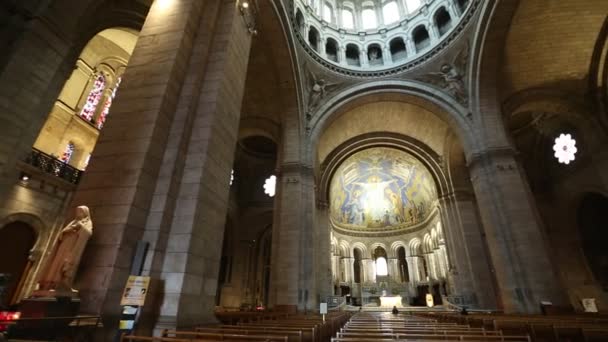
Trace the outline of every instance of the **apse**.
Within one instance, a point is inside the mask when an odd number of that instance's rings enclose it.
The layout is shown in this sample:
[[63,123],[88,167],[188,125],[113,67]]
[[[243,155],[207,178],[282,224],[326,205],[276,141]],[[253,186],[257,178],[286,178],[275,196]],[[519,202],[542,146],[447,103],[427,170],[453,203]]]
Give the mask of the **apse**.
[[356,232],[367,231],[371,232],[406,231],[424,222],[431,214],[437,198],[437,194],[432,177],[428,170],[420,161],[410,154],[393,148],[379,147],[357,152],[346,159],[335,172],[330,185],[330,219],[333,226],[343,231],[349,231]]

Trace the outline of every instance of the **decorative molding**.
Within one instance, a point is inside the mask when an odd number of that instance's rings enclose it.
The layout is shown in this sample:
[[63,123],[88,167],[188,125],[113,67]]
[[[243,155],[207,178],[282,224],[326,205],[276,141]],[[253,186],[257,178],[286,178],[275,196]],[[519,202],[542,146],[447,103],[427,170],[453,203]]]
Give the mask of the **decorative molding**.
[[[293,174],[296,173],[302,175],[313,175],[313,170],[312,166],[308,165],[298,162],[289,162],[281,164],[277,169],[276,172],[277,177],[289,174]],[[295,178],[294,176],[290,176],[286,178]],[[293,181],[292,181],[292,183],[298,183]]]
[[[410,70],[423,64],[437,55],[458,38],[475,15],[483,2],[482,0],[471,0],[471,4],[468,6],[468,10],[460,17],[460,21],[456,27],[444,38],[437,43],[436,46],[426,52],[419,57],[399,65],[380,70],[368,71],[350,69],[330,62],[321,56],[309,46],[305,37],[302,36],[295,17],[295,9],[294,5],[295,1],[290,1],[288,7],[288,14],[295,37],[299,42],[300,47],[304,50],[309,57],[330,71],[346,76],[358,78],[374,78],[394,76]],[[403,24],[399,26],[403,28]]]
[[512,147],[502,147],[500,148],[495,148],[476,153],[474,153],[469,161],[468,160],[467,167],[471,170],[479,166],[492,164],[500,171],[516,170],[515,160],[518,154]]

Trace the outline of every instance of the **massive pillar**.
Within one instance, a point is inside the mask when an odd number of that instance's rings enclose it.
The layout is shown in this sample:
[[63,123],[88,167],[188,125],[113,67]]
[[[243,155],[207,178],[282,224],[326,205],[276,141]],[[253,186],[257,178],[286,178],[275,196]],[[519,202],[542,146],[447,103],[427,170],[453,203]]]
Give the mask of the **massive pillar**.
[[448,259],[448,265],[447,269],[449,282],[451,290],[451,298],[455,303],[489,309],[496,307],[496,302],[493,295],[494,283],[490,270],[487,253],[484,243],[473,196],[464,192],[447,195],[440,199],[442,211],[443,232],[446,240]]
[[173,119],[180,90],[185,77],[193,39],[203,6],[195,0],[176,0],[168,7],[160,6],[159,2],[153,3],[128,66],[123,77],[124,81],[112,109],[112,117],[106,124],[97,143],[91,162],[74,198],[73,204],[85,204],[90,207],[95,226],[93,236],[81,263],[80,286],[83,303],[82,311],[93,313],[99,312],[117,317],[122,289],[128,275],[135,242],[142,236],[167,141],[170,123]]
[[525,177],[510,148],[490,150],[473,156],[469,163],[471,178],[477,200],[495,276],[502,307],[505,312],[538,312],[542,301],[550,301],[557,305],[564,303],[564,298],[550,259],[538,214]]
[[332,294],[333,290],[331,279],[331,272],[329,263],[330,239],[330,228],[328,207],[326,202],[317,201],[317,203],[314,214],[317,221],[313,228],[315,244],[313,246],[313,251],[315,266],[314,265],[315,289],[315,293],[319,302],[325,302],[327,297]]
[[112,117],[105,126],[88,168],[73,203],[91,205],[96,231],[83,261],[81,281],[83,308],[89,312],[100,312],[107,318],[116,318],[119,308],[119,299],[127,276],[135,242],[142,239],[151,243],[151,252],[146,263],[145,274],[151,275],[156,288],[151,289],[160,302],[152,303],[160,313],[160,327],[189,326],[214,320],[213,311],[228,198],[230,173],[235,148],[251,39],[233,1],[170,0],[153,4],[123,78],[123,83],[113,107]]

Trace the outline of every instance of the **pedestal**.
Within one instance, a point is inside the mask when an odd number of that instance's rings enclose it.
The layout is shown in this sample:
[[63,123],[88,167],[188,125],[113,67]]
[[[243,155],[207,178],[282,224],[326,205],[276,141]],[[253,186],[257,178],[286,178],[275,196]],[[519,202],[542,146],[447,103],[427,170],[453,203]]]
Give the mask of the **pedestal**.
[[72,317],[78,315],[80,304],[80,299],[72,297],[39,297],[35,298],[30,298],[22,300],[19,306],[19,310],[21,313],[21,318],[32,318],[55,317]]

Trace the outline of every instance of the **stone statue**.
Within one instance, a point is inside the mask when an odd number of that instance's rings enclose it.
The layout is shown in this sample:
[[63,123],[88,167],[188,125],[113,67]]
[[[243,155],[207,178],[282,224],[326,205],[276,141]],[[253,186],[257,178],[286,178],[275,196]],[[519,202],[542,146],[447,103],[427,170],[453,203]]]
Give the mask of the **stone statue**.
[[468,95],[465,83],[465,78],[468,59],[468,43],[454,58],[451,62],[442,64],[438,72],[431,72],[417,79],[432,84],[441,88],[463,105],[468,105]]
[[308,106],[307,114],[307,118],[310,119],[312,112],[319,104],[320,100],[324,98],[327,93],[333,88],[338,85],[334,83],[329,83],[323,78],[318,79],[311,71],[308,71],[309,77],[309,92],[308,101],[307,108]]
[[73,281],[83,252],[87,242],[91,236],[93,228],[88,206],[78,206],[76,209],[76,216],[60,233],[55,247],[39,279],[39,288],[33,296],[63,295],[72,295],[78,292],[72,288]]

